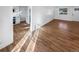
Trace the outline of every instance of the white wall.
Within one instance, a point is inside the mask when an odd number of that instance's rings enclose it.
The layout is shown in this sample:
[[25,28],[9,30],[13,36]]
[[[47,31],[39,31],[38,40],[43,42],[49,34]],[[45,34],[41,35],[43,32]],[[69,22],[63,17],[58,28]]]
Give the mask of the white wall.
[[74,11],[74,8],[79,8],[79,6],[74,6],[72,9],[72,17],[73,19],[71,20],[75,21],[79,21],[79,11]]
[[10,6],[2,6],[4,7],[0,6],[0,49],[4,47],[5,47],[13,42],[13,26],[12,13],[12,7]]
[[14,17],[16,17],[16,24],[20,23],[20,16],[19,11],[20,13],[19,8],[18,6],[14,6],[13,9],[15,9],[14,15],[15,13]]
[[28,6],[19,6],[20,11],[22,11],[21,15],[20,16],[20,20],[22,21],[26,21],[29,25],[28,13]]
[[[72,20],[72,17],[71,14],[72,16],[71,12],[72,14],[71,7],[63,6],[57,6],[59,7],[55,7],[55,18],[54,16],[55,19],[68,20]],[[59,15],[59,8],[68,8],[68,14],[66,15]]]
[[53,20],[54,16],[54,7],[50,6],[33,6],[32,9],[32,30],[33,30],[38,27],[44,25],[52,20]]
[[[32,9],[32,23],[31,27],[33,31],[36,27],[38,27],[48,23],[49,22],[54,19],[58,19],[70,21],[79,21],[79,11],[75,12],[74,9],[75,8],[79,8],[79,6],[33,6]],[[67,8],[68,10],[67,14],[68,13],[69,14],[65,15],[59,15],[59,8]]]
[[[78,6],[59,6],[55,7],[55,17],[53,18],[58,19],[70,21],[79,21],[79,15],[78,17],[79,13],[79,12],[75,12],[74,9],[75,8],[79,8]],[[59,15],[59,8],[67,8],[68,10],[68,14],[66,15]]]

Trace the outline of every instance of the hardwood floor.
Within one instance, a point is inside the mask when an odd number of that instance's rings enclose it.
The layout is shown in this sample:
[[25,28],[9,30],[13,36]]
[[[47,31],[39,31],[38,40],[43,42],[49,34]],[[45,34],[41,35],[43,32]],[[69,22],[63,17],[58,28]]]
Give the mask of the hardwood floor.
[[23,37],[29,29],[29,25],[28,25],[24,22],[22,22],[19,24],[14,25],[14,42],[10,45],[0,50],[0,52],[10,52],[16,45]]
[[62,51],[67,52],[72,52],[73,51],[74,52],[79,51],[79,22],[71,21],[69,21],[57,20],[56,19],[54,20],[40,28],[39,30],[38,28],[39,32],[38,35],[39,33],[35,46],[34,51],[37,52],[64,52]]
[[[18,52],[16,51],[25,52],[75,52],[79,51],[79,22],[71,21],[67,21],[54,19],[54,20],[43,26],[32,33],[31,33],[30,37],[29,35],[27,39],[27,35],[25,33],[29,30],[25,28],[27,26],[23,25],[20,26],[23,26],[19,28],[17,24],[17,26],[14,26],[14,43],[5,48],[1,50],[0,51],[5,51],[3,52],[7,51],[5,52],[10,51],[16,46],[16,45],[20,40],[21,42],[20,41],[20,46],[21,46],[23,47],[18,47],[19,50],[14,49],[16,50],[13,51]],[[25,36],[24,37],[24,38],[21,37]]]

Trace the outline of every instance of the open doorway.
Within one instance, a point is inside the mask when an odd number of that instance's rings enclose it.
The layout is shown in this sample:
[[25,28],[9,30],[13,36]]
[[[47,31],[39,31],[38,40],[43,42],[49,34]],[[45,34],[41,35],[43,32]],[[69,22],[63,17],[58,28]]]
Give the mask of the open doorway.
[[18,12],[20,12],[17,17],[17,15],[16,15],[13,20],[16,21],[12,23],[14,23],[14,40],[15,42],[13,43],[17,44],[24,36],[29,30],[30,28],[30,23],[29,19],[30,21],[28,14],[29,14],[28,9],[29,11],[29,7],[27,6],[20,6],[18,7],[19,9],[20,10],[16,9],[15,7],[15,12],[18,10]]
[[[4,48],[0,50],[2,52],[6,52],[17,51],[19,49],[21,49],[25,42],[22,42],[27,40],[26,37],[23,41],[24,36],[30,31],[31,15],[31,10],[29,6],[13,6],[12,10],[13,14],[12,21],[13,19],[13,43]],[[19,46],[19,42],[20,44],[22,46]],[[20,51],[21,50],[19,50],[19,51]]]

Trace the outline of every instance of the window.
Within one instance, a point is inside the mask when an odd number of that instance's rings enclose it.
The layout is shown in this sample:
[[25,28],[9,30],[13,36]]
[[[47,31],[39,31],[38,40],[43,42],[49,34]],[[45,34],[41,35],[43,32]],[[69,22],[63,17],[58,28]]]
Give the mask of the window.
[[75,11],[79,11],[79,8],[74,8]]
[[67,10],[68,12],[67,8],[59,8],[59,15],[67,15]]

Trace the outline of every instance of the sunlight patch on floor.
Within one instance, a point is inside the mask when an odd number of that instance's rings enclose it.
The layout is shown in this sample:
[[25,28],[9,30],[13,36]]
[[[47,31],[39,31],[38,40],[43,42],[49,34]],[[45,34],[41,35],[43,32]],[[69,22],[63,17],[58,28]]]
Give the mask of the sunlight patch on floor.
[[12,52],[19,52],[22,47],[28,38],[31,34],[31,33],[30,29],[24,36],[18,43],[11,51]]
[[35,48],[36,43],[38,38],[39,32],[40,29],[37,29],[34,33],[30,42],[26,50],[26,52],[33,52]]

